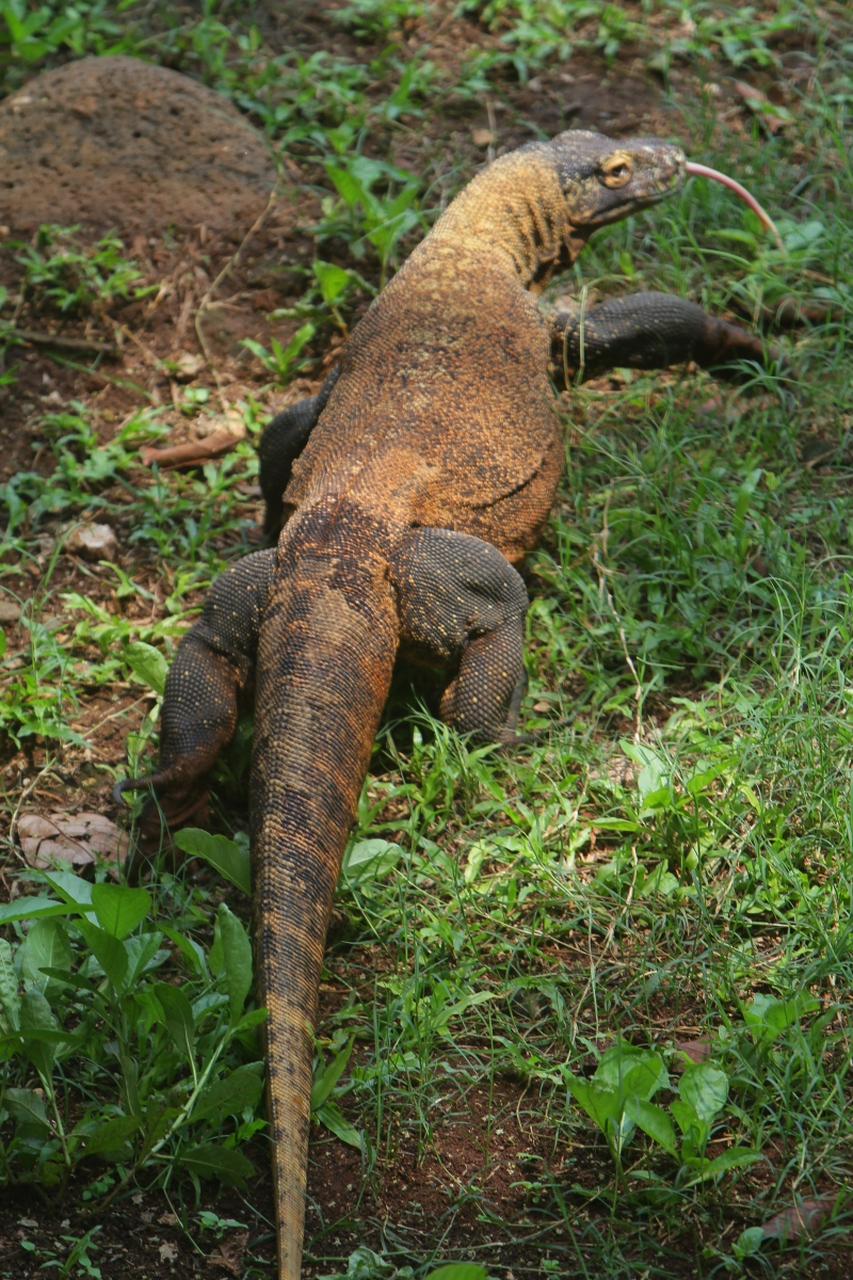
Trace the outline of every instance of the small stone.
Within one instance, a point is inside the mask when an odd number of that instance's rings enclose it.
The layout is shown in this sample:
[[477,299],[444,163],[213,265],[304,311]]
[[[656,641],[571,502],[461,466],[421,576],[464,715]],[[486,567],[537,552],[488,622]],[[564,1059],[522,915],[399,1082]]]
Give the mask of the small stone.
[[67,553],[79,555],[82,559],[93,562],[104,560],[115,560],[118,549],[117,539],[111,527],[106,524],[82,524],[71,529],[65,540],[64,549]]

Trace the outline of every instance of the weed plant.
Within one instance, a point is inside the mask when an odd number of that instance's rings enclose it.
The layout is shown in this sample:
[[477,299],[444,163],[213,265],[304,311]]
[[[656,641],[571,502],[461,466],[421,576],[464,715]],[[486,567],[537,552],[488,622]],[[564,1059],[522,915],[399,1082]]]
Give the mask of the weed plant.
[[[365,1188],[378,1185],[403,1151],[439,1170],[443,1125],[469,1129],[475,1100],[488,1097],[480,1165],[455,1192],[433,1240],[361,1221],[383,1252],[360,1248],[343,1267],[349,1277],[408,1276],[470,1212],[483,1227],[476,1259],[496,1273],[501,1255],[480,1242],[499,1236],[529,1257],[526,1275],[818,1274],[839,1244],[853,1159],[849,1007],[853,870],[850,386],[852,35],[836,13],[791,0],[768,11],[711,4],[493,3],[465,8],[506,45],[472,54],[455,86],[432,58],[395,38],[430,18],[427,5],[362,0],[338,10],[341,27],[386,47],[371,61],[269,48],[257,13],[217,4],[150,37],[135,5],[32,6],[5,0],[3,57],[10,77],[61,52],[145,52],[206,78],[309,164],[324,197],[314,265],[295,313],[306,329],[329,318],[343,330],[355,290],[377,287],[436,212],[431,163],[415,176],[393,163],[390,141],[420,116],[498,85],[508,66],[522,79],[581,45],[611,61],[636,40],[666,74],[675,59],[774,69],[783,39],[800,34],[815,70],[785,133],[720,134],[707,98],[695,103],[691,123],[709,161],[738,174],[779,217],[783,254],[724,190],[694,182],[669,204],[596,235],[566,283],[581,300],[629,289],[664,288],[762,325],[786,297],[823,308],[821,322],[805,325],[775,372],[746,367],[735,389],[688,370],[654,376],[625,370],[565,396],[567,471],[549,527],[530,561],[525,726],[539,737],[510,754],[460,741],[425,710],[393,703],[380,735],[338,892],[349,927],[329,945],[326,979],[341,997],[318,1037],[314,1107],[317,1123],[362,1154]],[[250,954],[238,913],[244,904],[162,869],[146,891],[108,884],[102,868],[94,885],[53,874],[34,876],[31,895],[0,908],[0,1155],[3,1177],[55,1198],[86,1155],[100,1160],[85,1194],[98,1204],[132,1184],[249,1176],[248,1140],[261,1126],[257,1011],[246,1013]],[[167,661],[202,587],[238,551],[249,511],[238,485],[256,474],[248,445],[195,478],[132,479],[135,447],[158,430],[156,410],[144,408],[105,445],[80,404],[39,425],[56,469],[18,474],[3,493],[11,515],[0,574],[11,559],[40,568],[40,588],[23,603],[27,649],[8,654],[0,726],[19,745],[40,739],[55,761],[88,739],[79,713],[94,690],[132,682],[152,698],[130,746],[134,773],[146,768]],[[53,583],[63,526],[92,511],[123,521],[140,562],[156,563],[169,588],[146,622]],[[490,1191],[495,1117],[523,1114],[530,1147],[514,1160],[526,1214],[510,1223]],[[248,887],[245,838],[185,832],[180,843],[241,889]],[[823,1204],[824,1234],[780,1243],[766,1225],[792,1204]],[[278,377],[293,374],[307,340],[255,352]],[[134,571],[112,565],[116,600],[147,599]],[[239,743],[220,776],[246,783]],[[94,1230],[76,1243],[79,1269],[98,1246]],[[109,274],[93,283],[95,308],[109,293]]]

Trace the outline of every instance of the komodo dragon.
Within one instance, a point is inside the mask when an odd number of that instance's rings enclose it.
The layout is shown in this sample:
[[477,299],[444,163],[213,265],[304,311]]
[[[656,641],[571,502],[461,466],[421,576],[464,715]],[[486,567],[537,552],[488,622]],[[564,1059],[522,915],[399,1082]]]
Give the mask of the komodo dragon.
[[277,1212],[279,1280],[295,1280],[300,1275],[312,1076],[312,1036],[328,918],[340,866],[399,650],[447,669],[439,713],[447,723],[479,740],[511,740],[524,684],[522,641],[527,595],[516,565],[533,546],[550,510],[564,461],[549,372],[552,344],[557,375],[567,366],[659,366],[691,358],[704,365],[763,356],[758,340],[681,299],[651,293],[601,305],[552,334],[532,296],[557,268],[570,265],[593,230],[654,204],[680,187],[688,167],[681,149],[654,138],[615,142],[597,133],[575,131],[510,152],[481,173],[458,195],[354,330],[322,392],[273,420],[261,443],[261,481],[271,526],[283,525],[277,548],[249,554],[212,586],[201,617],[183,638],[168,677],[162,714],[160,766],[150,779],[121,782],[116,790],[152,785],[141,829],[159,832],[159,813],[172,825],[200,820],[206,812],[207,774],[235,727],[238,693],[255,678],[254,749],[250,790],[256,948],[267,1019],[268,1088]]

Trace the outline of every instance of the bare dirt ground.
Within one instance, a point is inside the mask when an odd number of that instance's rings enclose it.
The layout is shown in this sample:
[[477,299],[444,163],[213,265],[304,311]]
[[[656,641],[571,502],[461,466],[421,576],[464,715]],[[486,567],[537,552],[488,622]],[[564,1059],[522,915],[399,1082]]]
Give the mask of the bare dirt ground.
[[[316,388],[340,338],[331,328],[318,332],[309,348],[313,372],[282,395],[240,340],[287,342],[298,322],[268,322],[269,312],[295,303],[304,286],[293,267],[311,263],[315,250],[309,227],[318,217],[323,176],[296,154],[282,158],[286,185],[258,232],[244,239],[264,207],[275,176],[257,136],[250,134],[252,155],[211,186],[211,168],[244,129],[234,108],[222,102],[218,133],[209,129],[212,93],[145,68],[133,111],[108,117],[93,72],[72,64],[63,69],[47,104],[40,100],[38,81],[15,85],[0,109],[0,130],[6,142],[31,112],[34,133],[18,133],[21,174],[44,138],[53,164],[74,155],[74,169],[58,196],[50,220],[79,222],[92,239],[115,226],[154,292],[85,321],[69,320],[25,297],[15,323],[35,336],[14,353],[20,364],[17,385],[0,389],[0,473],[4,478],[21,470],[50,471],[53,462],[36,423],[43,412],[80,402],[106,440],[142,402],[163,406],[175,445],[193,438],[193,425],[176,405],[182,388],[203,387],[230,404],[255,396],[265,414]],[[508,1077],[494,1094],[456,1094],[451,1080],[432,1123],[427,1150],[402,1126],[370,1186],[362,1185],[360,1157],[323,1133],[312,1147],[308,1233],[316,1242],[305,1275],[333,1271],[365,1236],[375,1247],[394,1245],[398,1225],[408,1241],[442,1239],[507,1276],[522,1275],[538,1232],[532,1171],[547,1168],[577,1202],[577,1152],[553,1150],[537,1097]],[[433,168],[437,181],[472,175],[486,158],[485,134],[498,154],[531,138],[531,124],[548,134],[579,125],[619,136],[644,132],[681,135],[689,150],[696,144],[681,105],[701,98],[708,90],[687,68],[674,69],[669,95],[644,66],[643,50],[622,47],[613,66],[580,55],[521,86],[508,69],[489,101],[407,122],[395,133],[393,160],[407,169]],[[90,1220],[81,1195],[89,1170],[59,1208],[43,1204],[29,1191],[5,1192],[0,1209],[0,1275],[28,1277],[43,1273],[20,1247],[24,1240],[64,1257],[64,1241],[97,1224],[98,1264],[102,1278],[241,1274],[252,1264],[271,1275],[273,1209],[264,1148],[254,1153],[259,1172],[247,1195],[205,1187],[203,1205],[222,1219],[221,1235],[198,1227],[195,1200],[140,1192]],[[124,736],[145,708],[130,689],[94,693],[79,728],[94,740],[89,760],[69,750],[66,770],[36,781],[45,753],[38,741],[24,752],[7,743],[0,758],[7,795],[36,813],[94,811],[119,819],[101,764],[121,765]],[[326,21],[323,6],[268,6],[265,37],[273,47],[366,56],[359,42]],[[14,242],[30,240],[51,199],[50,187],[18,189],[6,203],[0,184],[0,221],[8,227],[0,253],[0,283],[15,296],[22,276]],[[432,56],[452,65],[462,49],[495,40],[447,6],[437,6],[407,37],[411,48],[429,39]],[[114,604],[113,588],[79,557],[63,556],[53,584]],[[731,128],[748,129],[748,112],[725,69],[710,68],[702,80],[713,83],[716,114]],[[116,517],[119,564],[133,565],[134,579],[157,596],[164,587],[128,543],[130,528]],[[132,121],[145,111],[144,93],[159,82],[155,123],[135,132]],[[194,317],[215,280],[231,266],[202,320],[206,351],[200,345]],[[674,1038],[689,1036],[689,1017],[677,1009],[661,1018]],[[669,1274],[694,1276],[689,1223],[684,1223],[684,1265]],[[785,65],[790,79],[800,74],[799,52],[791,48]],[[14,869],[7,864],[0,874],[5,894],[13,892]],[[106,176],[104,156],[113,150],[119,172]],[[848,1259],[839,1257],[835,1277],[853,1275]],[[166,367],[183,362],[193,375],[180,379]],[[562,1267],[559,1233],[553,1238],[555,1271]],[[100,120],[98,146],[81,143]],[[154,125],[174,162],[165,167]],[[774,88],[764,73],[751,76],[758,88]],[[15,587],[18,597],[29,591],[25,574]],[[170,116],[169,93],[185,113]],[[248,493],[261,521],[260,495]],[[24,637],[10,632],[10,651]],[[204,360],[215,360],[218,384]],[[334,984],[323,998],[336,1003]]]

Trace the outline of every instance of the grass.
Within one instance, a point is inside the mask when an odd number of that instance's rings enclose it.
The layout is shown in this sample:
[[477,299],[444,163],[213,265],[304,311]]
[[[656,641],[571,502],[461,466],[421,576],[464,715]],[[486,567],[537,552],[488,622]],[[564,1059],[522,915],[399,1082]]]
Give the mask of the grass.
[[[357,57],[276,49],[266,41],[262,13],[215,5],[168,27],[165,7],[34,7],[7,0],[4,57],[10,80],[60,53],[143,52],[206,78],[309,164],[324,201],[299,317],[344,328],[357,290],[377,287],[431,221],[441,194],[428,137],[418,177],[394,163],[391,143],[508,75],[546,74],[566,42],[615,61],[638,38],[659,69],[707,63],[715,75],[779,66],[785,40],[799,40],[813,62],[807,89],[792,90],[795,123],[779,135],[725,131],[707,94],[685,110],[707,158],[743,178],[778,218],[787,249],[782,256],[724,190],[695,183],[667,205],[595,237],[568,282],[578,292],[661,287],[761,321],[787,296],[825,307],[825,319],[796,333],[791,380],[750,369],[746,386],[722,391],[704,374],[630,374],[572,391],[566,401],[567,469],[550,525],[529,563],[527,726],[545,735],[512,755],[463,743],[412,703],[394,701],[380,735],[337,900],[349,924],[330,944],[326,977],[336,999],[318,1034],[316,1130],[359,1147],[359,1196],[338,1228],[372,1244],[347,1257],[334,1245],[334,1216],[308,1249],[321,1272],[401,1279],[460,1253],[492,1274],[633,1276],[830,1274],[844,1257],[853,1143],[850,1089],[853,869],[850,383],[852,30],[839,11],[792,2],[765,13],[719,5],[468,5],[467,16],[504,36],[504,49],[470,50],[454,83],[425,48],[402,45],[425,6],[362,0],[339,11],[340,28],[383,48]],[[69,882],[33,874],[41,917],[9,905],[0,942],[0,1160],[5,1178],[55,1200],[80,1165],[94,1212],[132,1182],[169,1187],[210,1174],[243,1186],[259,1119],[258,1047],[243,1011],[249,959],[238,917],[247,904],[225,887],[164,871],[143,891],[109,886],[100,870],[92,907]],[[0,725],[15,744],[42,748],[46,771],[88,740],[83,712],[96,691],[133,687],[155,696],[130,752],[149,758],[163,670],[201,589],[244,544],[256,464],[249,444],[198,476],[131,480],[135,447],[157,431],[158,410],[146,406],[103,445],[83,404],[41,419],[38,439],[57,464],[12,479],[4,560],[41,575],[34,594],[2,568],[24,605],[26,648],[4,657],[15,676],[0,702]],[[135,568],[114,566],[115,605],[57,586],[58,525],[94,511],[126,522],[137,567],[156,565],[168,588],[150,600]],[[28,284],[56,308],[83,306],[96,316],[135,276],[114,238],[90,255],[55,228],[27,257]],[[384,1227],[373,1205],[396,1167],[427,1171],[444,1189],[429,1232]],[[222,766],[216,823],[234,834],[247,757],[245,735]],[[229,879],[243,882],[245,840],[197,849]],[[69,1238],[65,1274],[95,1274],[93,1231]],[[304,357],[301,342],[261,351],[269,370],[288,378]],[[802,1201],[822,1206],[814,1234],[778,1225],[778,1216]],[[516,1145],[505,1212],[492,1181],[510,1133]],[[463,1176],[453,1145],[463,1131],[474,1145]]]

